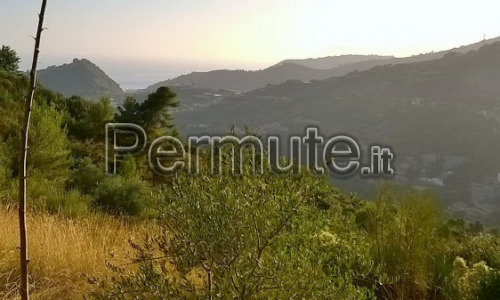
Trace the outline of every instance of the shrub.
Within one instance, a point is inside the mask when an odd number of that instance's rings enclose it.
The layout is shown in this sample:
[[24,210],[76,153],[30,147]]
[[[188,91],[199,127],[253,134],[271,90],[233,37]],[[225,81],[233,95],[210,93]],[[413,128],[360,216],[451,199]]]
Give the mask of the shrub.
[[481,234],[476,236],[469,236],[461,241],[455,250],[455,253],[459,256],[464,257],[467,261],[474,262],[478,262],[483,261],[490,266],[499,270],[500,266],[500,242],[498,238],[491,234]]
[[126,159],[124,165],[127,166],[127,174],[112,176],[106,176],[102,168],[95,164],[88,158],[81,161],[76,167],[70,180],[67,185],[69,189],[77,189],[83,193],[92,196],[95,206],[102,209],[107,212],[120,215],[140,216],[144,214],[146,210],[152,208],[152,193],[145,182],[141,181],[138,177],[132,175],[135,162],[131,159]]
[[92,198],[87,195],[83,195],[77,190],[66,190],[63,185],[63,184],[46,179],[38,175],[34,175],[30,180],[30,184],[28,185],[30,202],[30,209],[37,211],[46,211],[50,213],[58,213],[68,217],[83,217],[88,216],[91,211]]
[[[132,262],[138,264],[139,268],[135,272],[111,266],[116,276],[100,281],[102,287],[91,296],[98,299],[151,299],[158,295],[170,295],[175,298],[265,299],[288,298],[366,299],[372,296],[374,282],[368,279],[368,275],[376,273],[368,251],[363,251],[362,233],[352,229],[354,223],[352,216],[344,215],[337,196],[338,192],[322,179],[309,176],[279,176],[269,173],[262,175],[251,175],[248,171],[237,177],[228,175],[211,176],[204,172],[196,177],[180,174],[174,179],[171,187],[166,186],[162,192],[165,198],[161,211],[165,234],[151,237],[141,246],[133,244],[137,254]],[[328,202],[330,209],[318,209],[316,205],[318,199]],[[336,242],[332,244],[327,238],[334,236]]]
[[435,199],[428,194],[417,191],[398,191],[391,187],[382,188],[368,213],[368,222],[366,226],[371,240],[373,255],[383,272],[392,282],[383,286],[384,290],[379,291],[386,298],[426,298],[429,293],[433,293],[434,280],[433,267],[439,251],[438,233],[442,220]]
[[133,178],[126,178],[119,176],[111,176],[104,178],[94,191],[95,203],[106,211],[112,213],[121,215],[140,216],[152,201],[151,200],[152,195],[146,184],[139,179]]
[[484,276],[480,281],[477,293],[477,299],[482,300],[495,300],[500,299],[500,271],[494,271]]
[[70,188],[75,188],[86,194],[93,194],[99,185],[104,179],[105,175],[102,169],[96,165],[88,158],[86,158],[79,162],[74,170],[70,179],[66,185]]
[[[484,280],[490,277],[490,274],[493,270],[483,262],[475,263],[470,268],[467,264],[466,260],[458,256],[453,263],[453,278],[459,293],[459,299],[464,300],[473,300],[478,299],[477,297],[478,293],[488,292],[489,284]],[[484,282],[484,288],[481,292],[481,283]]]

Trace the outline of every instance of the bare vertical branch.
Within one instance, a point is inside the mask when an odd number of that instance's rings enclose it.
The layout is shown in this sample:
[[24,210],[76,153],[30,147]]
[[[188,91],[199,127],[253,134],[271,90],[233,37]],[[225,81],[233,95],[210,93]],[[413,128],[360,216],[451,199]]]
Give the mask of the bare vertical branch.
[[21,277],[20,294],[22,300],[29,300],[29,295],[28,266],[29,261],[28,256],[28,245],[26,219],[27,177],[27,167],[28,145],[29,131],[31,114],[35,88],[36,88],[36,72],[39,53],[39,49],[41,38],[41,34],[43,30],[43,23],[46,5],[47,0],[43,0],[42,3],[35,42],[34,52],[32,66],[30,74],[30,80],[29,91],[24,100],[25,109],[24,122],[21,132],[21,148],[19,164],[19,217],[20,239],[20,259]]

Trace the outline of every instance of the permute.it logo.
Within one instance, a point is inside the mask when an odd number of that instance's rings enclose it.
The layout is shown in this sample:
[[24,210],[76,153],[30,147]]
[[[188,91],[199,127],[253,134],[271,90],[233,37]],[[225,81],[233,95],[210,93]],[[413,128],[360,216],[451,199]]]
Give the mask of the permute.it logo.
[[[250,155],[251,164],[254,172],[264,173],[264,160],[269,168],[278,174],[299,173],[305,168],[315,174],[324,175],[326,171],[337,177],[347,177],[358,173],[366,177],[389,176],[395,175],[392,166],[394,155],[390,147],[374,145],[369,148],[368,158],[370,162],[365,166],[361,166],[361,148],[355,138],[347,135],[339,135],[326,139],[320,135],[317,127],[306,127],[304,136],[291,136],[288,141],[289,156],[298,159],[280,160],[280,136],[269,136],[265,147],[261,139],[252,135],[241,137],[231,136],[191,136],[187,138],[187,149],[196,149],[196,155],[187,155],[186,145],[177,138],[172,136],[162,136],[155,139],[148,145],[148,139],[145,130],[136,124],[126,123],[107,123],[105,129],[105,142],[106,174],[116,174],[117,162],[126,156],[135,156],[145,152],[147,145],[147,159],[149,167],[156,173],[160,175],[170,176],[181,170],[187,169],[190,174],[198,174],[200,169],[199,150],[203,147],[210,147],[211,174],[222,174],[222,154],[219,150],[225,147],[231,147],[231,173],[237,176],[241,172],[245,155]],[[257,159],[263,155],[267,155],[267,160]],[[119,144],[126,139],[127,143]],[[304,156],[306,161],[301,161]]]

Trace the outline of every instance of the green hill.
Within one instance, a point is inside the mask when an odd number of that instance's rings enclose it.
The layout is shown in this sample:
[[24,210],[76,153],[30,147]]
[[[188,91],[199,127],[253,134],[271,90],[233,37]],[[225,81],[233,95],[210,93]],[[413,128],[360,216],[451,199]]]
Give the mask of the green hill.
[[[286,137],[293,133],[303,134],[305,126],[318,126],[325,137],[340,133],[347,133],[356,137],[366,147],[374,143],[391,146],[396,154],[398,167],[396,172],[402,181],[437,189],[437,193],[445,193],[442,198],[450,205],[456,202],[469,203],[473,208],[461,212],[478,219],[500,210],[495,195],[485,203],[475,203],[470,184],[497,185],[497,175],[500,170],[500,87],[500,41],[465,54],[451,52],[441,59],[405,64],[381,66],[362,72],[352,72],[346,76],[305,83],[295,80],[223,99],[216,104],[189,111],[182,111],[175,114],[175,120],[184,134],[226,133],[233,124],[242,132],[246,124],[262,135],[277,134]],[[455,168],[438,167],[437,172],[431,172],[427,157],[435,157],[432,163],[439,165],[439,160],[448,160],[454,157],[463,163]],[[418,177],[429,178],[436,177],[445,183],[440,187],[418,181]],[[360,180],[352,190],[367,189],[370,181]],[[418,170],[413,180],[410,169]]]
[[76,95],[87,98],[93,99],[105,96],[113,98],[121,98],[124,92],[116,82],[114,81],[102,70],[98,66],[86,59],[74,59],[72,63],[66,64],[59,66],[52,66],[42,70],[38,71],[38,79],[41,84],[48,88],[58,92],[66,96],[71,96]]

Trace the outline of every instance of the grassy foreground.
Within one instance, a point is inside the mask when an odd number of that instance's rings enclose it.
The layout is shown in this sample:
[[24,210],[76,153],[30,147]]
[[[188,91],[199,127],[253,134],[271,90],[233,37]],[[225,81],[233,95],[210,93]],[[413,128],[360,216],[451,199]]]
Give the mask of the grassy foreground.
[[[130,224],[124,221],[110,216],[94,215],[84,219],[70,219],[58,216],[41,213],[29,213],[28,218],[29,242],[30,269],[33,299],[80,299],[93,288],[84,275],[106,275],[110,271],[106,268],[105,261],[110,260],[116,262],[122,259],[126,260],[129,249],[128,239],[140,239],[145,233],[154,230],[154,225],[139,223]],[[17,299],[18,269],[19,260],[17,248],[19,244],[17,209],[10,207],[0,206],[0,266],[0,299]]]

